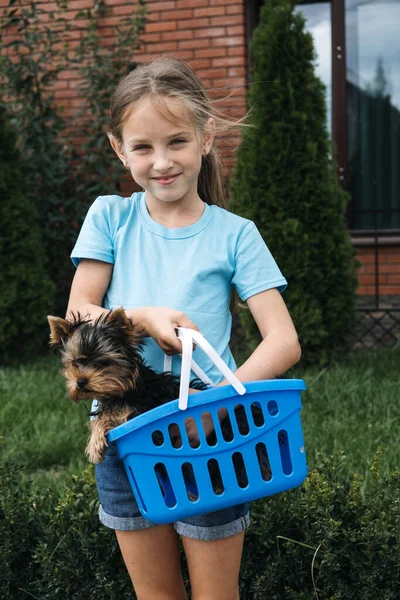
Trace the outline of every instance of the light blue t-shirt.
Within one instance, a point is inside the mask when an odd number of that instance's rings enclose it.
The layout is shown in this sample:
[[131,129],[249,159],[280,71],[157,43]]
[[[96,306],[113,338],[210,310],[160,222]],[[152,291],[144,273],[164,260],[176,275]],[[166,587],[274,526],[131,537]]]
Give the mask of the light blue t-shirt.
[[[188,227],[168,228],[154,221],[148,212],[143,191],[126,198],[115,195],[98,197],[89,210],[71,256],[76,267],[82,257],[114,264],[113,274],[102,304],[107,310],[122,307],[129,309],[145,306],[160,306],[180,310],[189,317],[232,370],[237,368],[229,347],[232,319],[229,306],[234,285],[243,301],[256,294],[272,288],[285,289],[286,281],[253,222],[233,214],[219,207],[206,204],[203,214],[198,221]],[[152,338],[145,338],[144,357],[148,365],[160,373],[163,369],[164,354]],[[216,384],[224,378],[201,350],[196,348],[193,358]],[[172,369],[174,373],[180,374],[181,358],[174,355]]]

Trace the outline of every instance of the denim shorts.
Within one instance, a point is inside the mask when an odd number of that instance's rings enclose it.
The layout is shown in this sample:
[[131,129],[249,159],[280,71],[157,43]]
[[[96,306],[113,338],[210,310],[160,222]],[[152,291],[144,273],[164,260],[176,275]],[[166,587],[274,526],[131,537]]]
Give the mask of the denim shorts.
[[[115,446],[111,444],[106,453],[105,460],[96,465],[96,482],[100,501],[99,516],[101,522],[106,526],[115,530],[141,530],[156,526],[141,515],[133,493],[122,461],[118,456]],[[174,522],[173,525],[178,534],[194,539],[203,540],[213,540],[226,538],[246,530],[250,523],[249,504],[247,503],[233,507],[185,519],[181,521]]]

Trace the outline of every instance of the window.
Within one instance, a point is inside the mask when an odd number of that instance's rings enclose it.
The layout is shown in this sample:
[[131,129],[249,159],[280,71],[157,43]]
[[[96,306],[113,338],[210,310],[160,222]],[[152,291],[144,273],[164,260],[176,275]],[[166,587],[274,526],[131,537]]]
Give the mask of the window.
[[346,39],[346,81],[348,128],[348,171],[347,186],[353,196],[349,213],[350,229],[389,229],[400,228],[400,39],[399,33],[400,15],[400,0],[345,0]]
[[[399,31],[400,17],[400,0],[336,0],[319,2],[315,1],[299,2],[297,8],[305,17],[307,27],[314,37],[317,54],[317,73],[324,83],[327,91],[327,119],[336,151],[340,179],[351,195],[348,217],[349,228],[355,232],[367,231],[377,229],[393,233],[400,228],[400,39]],[[252,16],[247,19],[252,29],[258,22],[261,0],[250,0]]]

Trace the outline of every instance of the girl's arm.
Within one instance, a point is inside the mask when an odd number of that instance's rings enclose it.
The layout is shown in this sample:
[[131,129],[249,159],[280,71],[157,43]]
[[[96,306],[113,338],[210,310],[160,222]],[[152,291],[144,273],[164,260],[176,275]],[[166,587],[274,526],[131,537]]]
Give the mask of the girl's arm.
[[[263,340],[250,356],[247,361],[236,370],[235,375],[243,382],[277,378],[300,360],[301,350],[293,323],[281,295],[277,289],[271,289],[249,297],[247,303],[260,331]],[[199,438],[194,420],[189,419],[184,423],[190,440]],[[206,417],[203,421],[203,428],[207,436],[214,428],[211,418]],[[220,419],[226,416],[228,409],[221,408],[218,412]],[[228,380],[223,380],[218,386],[228,385]],[[198,391],[193,389],[192,393]]]
[[246,301],[260,332],[262,341],[249,358],[238,370],[236,374],[241,381],[246,381],[275,378],[283,374],[300,360],[301,350],[296,331],[284,301],[278,289],[271,289],[251,297]]
[[83,316],[88,316],[92,319],[97,318],[107,310],[102,307],[102,303],[110,282],[113,270],[112,264],[96,260],[81,259],[77,269],[72,283],[67,311],[67,318],[71,316],[71,313],[79,311]]
[[[235,373],[242,382],[276,378],[281,375],[298,362],[301,356],[301,350],[293,323],[283,299],[277,289],[271,289],[250,297],[247,301],[248,306],[256,322],[263,340],[243,365],[239,367]],[[223,381],[218,385],[226,385],[227,381]]]
[[[102,307],[103,299],[109,286],[114,265],[105,262],[89,259],[82,259],[77,268],[72,284],[67,311],[67,318],[74,312],[78,311],[83,315],[95,319],[108,310]],[[138,326],[138,330],[142,337],[151,336],[158,344],[165,353],[170,354],[180,353],[182,349],[181,341],[176,336],[175,328],[179,326],[198,330],[197,326],[182,312],[164,307],[141,307],[126,310],[126,314]]]

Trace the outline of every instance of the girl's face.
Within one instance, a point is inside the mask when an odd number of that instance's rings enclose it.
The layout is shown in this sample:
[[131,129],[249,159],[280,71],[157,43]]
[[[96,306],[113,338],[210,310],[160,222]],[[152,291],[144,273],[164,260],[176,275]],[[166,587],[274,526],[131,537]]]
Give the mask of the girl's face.
[[111,144],[125,166],[129,168],[134,179],[146,192],[146,201],[154,206],[168,203],[193,204],[198,203],[197,183],[204,151],[209,151],[213,141],[213,119],[209,120],[205,133],[197,132],[188,118],[188,112],[183,102],[177,99],[166,99],[167,107],[176,118],[172,121],[163,117],[150,98],[146,98],[136,104],[125,120],[122,131],[123,142],[121,146],[111,137]]

